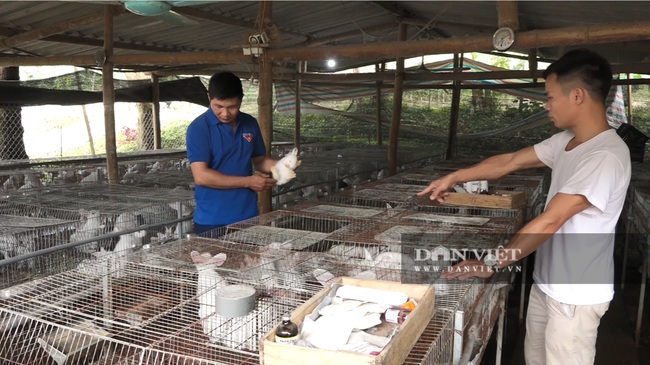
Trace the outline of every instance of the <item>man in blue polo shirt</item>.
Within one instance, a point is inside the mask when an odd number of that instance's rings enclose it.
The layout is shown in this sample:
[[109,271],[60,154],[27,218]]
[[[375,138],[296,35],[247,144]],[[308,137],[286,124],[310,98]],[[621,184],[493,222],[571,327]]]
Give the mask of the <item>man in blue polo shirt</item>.
[[[194,214],[194,230],[198,235],[229,224],[250,218],[258,215],[257,192],[272,188],[277,181],[262,174],[268,173],[277,161],[267,157],[264,143],[260,129],[256,119],[250,115],[240,111],[243,95],[241,80],[235,75],[229,72],[221,72],[213,75],[209,81],[208,95],[210,102],[210,109],[198,117],[189,125],[186,136],[187,153],[195,183],[196,208]],[[253,164],[258,173],[253,174]]]

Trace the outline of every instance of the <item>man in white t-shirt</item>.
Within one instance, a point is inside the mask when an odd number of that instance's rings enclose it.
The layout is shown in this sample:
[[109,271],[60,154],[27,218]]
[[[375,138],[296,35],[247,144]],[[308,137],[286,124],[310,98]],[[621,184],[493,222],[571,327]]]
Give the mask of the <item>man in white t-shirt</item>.
[[593,364],[598,326],[613,297],[614,264],[613,259],[615,226],[622,210],[631,175],[630,150],[607,122],[605,100],[612,83],[611,67],[605,59],[593,52],[582,49],[569,52],[550,65],[544,72],[549,117],[556,127],[565,130],[540,143],[513,153],[494,156],[466,169],[461,169],[434,181],[418,195],[430,194],[430,198],[442,202],[450,189],[460,182],[496,179],[517,170],[547,166],[552,169],[551,183],[544,212],[533,219],[511,238],[504,248],[497,250],[496,257],[463,261],[444,274],[446,278],[490,277],[494,271],[514,263],[536,250],[535,266],[526,322],[525,358],[528,365],[577,364]]

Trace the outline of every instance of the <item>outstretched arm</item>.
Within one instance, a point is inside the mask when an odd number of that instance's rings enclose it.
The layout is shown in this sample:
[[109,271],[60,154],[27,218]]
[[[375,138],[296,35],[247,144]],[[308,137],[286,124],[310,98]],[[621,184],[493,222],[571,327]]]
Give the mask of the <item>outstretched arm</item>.
[[[570,218],[591,206],[591,204],[584,195],[557,193],[549,203],[545,211],[527,224],[511,238],[504,248],[497,251],[497,257],[499,261],[499,268],[505,267],[522,259],[530,254],[543,244],[549,238]],[[458,278],[463,279],[473,277],[488,277],[493,274],[482,261],[474,260],[466,260],[456,265],[440,276],[444,278]]]
[[512,153],[497,155],[486,159],[479,163],[467,168],[455,171],[441,178],[434,181],[426,188],[416,195],[423,196],[430,193],[430,200],[436,199],[440,202],[443,202],[448,190],[452,189],[456,184],[468,181],[481,180],[494,180],[518,170],[545,166],[536,155],[533,147],[528,147]]

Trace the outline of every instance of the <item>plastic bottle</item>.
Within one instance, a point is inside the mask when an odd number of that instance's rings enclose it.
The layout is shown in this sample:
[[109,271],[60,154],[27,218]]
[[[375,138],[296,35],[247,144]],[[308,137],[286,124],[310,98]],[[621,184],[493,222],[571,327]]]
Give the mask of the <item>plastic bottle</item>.
[[410,315],[411,310],[404,308],[397,307],[393,307],[387,309],[384,314],[384,318],[386,322],[397,324],[402,324],[406,319],[409,313]]
[[290,320],[290,316],[286,313],[282,318],[282,324],[278,325],[275,331],[275,342],[280,343],[289,344],[293,345],[298,339],[298,326]]

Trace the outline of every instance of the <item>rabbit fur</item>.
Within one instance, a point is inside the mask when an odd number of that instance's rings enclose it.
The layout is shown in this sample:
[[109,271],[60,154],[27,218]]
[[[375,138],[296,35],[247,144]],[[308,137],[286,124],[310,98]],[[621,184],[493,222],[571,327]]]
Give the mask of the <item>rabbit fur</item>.
[[287,154],[277,162],[275,166],[271,167],[271,172],[273,179],[277,180],[277,185],[283,185],[287,183],[296,177],[295,171],[294,170],[301,165],[301,161],[298,158],[298,149],[294,148],[291,152]]
[[204,334],[208,336],[211,342],[218,342],[220,333],[219,328],[222,321],[216,313],[216,290],[228,284],[215,270],[216,267],[223,265],[227,257],[226,253],[220,253],[213,256],[208,253],[200,253],[196,251],[191,251],[191,257],[196,267],[198,273],[197,294],[199,302],[199,317],[201,320]]

